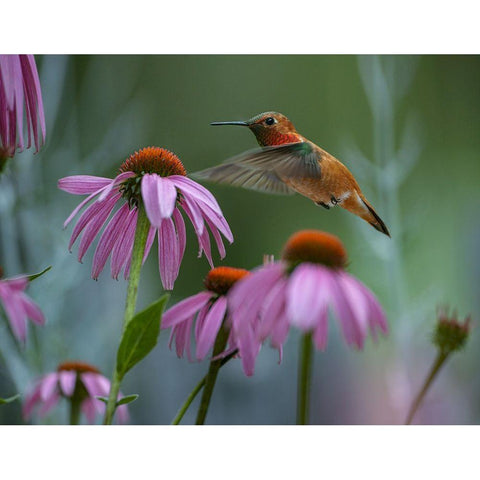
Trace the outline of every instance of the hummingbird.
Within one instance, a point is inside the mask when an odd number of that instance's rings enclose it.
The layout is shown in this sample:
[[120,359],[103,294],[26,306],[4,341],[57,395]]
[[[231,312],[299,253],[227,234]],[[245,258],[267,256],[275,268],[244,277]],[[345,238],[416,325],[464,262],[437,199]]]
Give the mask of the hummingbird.
[[233,121],[211,122],[212,126],[233,125],[248,127],[255,136],[260,148],[247,151],[228,160],[224,163],[193,174],[196,178],[219,183],[237,186],[268,193],[288,195],[298,193],[310,199],[316,204],[328,210],[336,206],[340,206],[363,219],[379,231],[390,237],[388,228],[365,197],[353,175],[346,166],[330,154],[297,132],[293,124],[285,115],[275,112],[264,112],[246,121]]

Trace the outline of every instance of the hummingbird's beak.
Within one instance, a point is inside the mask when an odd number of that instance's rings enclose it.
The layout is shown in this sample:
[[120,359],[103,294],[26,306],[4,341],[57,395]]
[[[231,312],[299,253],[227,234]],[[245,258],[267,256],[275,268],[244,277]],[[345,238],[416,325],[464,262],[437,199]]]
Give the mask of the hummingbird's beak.
[[246,126],[250,125],[246,122],[244,121],[228,121],[224,122],[212,122],[209,124],[213,126],[224,125],[231,125]]

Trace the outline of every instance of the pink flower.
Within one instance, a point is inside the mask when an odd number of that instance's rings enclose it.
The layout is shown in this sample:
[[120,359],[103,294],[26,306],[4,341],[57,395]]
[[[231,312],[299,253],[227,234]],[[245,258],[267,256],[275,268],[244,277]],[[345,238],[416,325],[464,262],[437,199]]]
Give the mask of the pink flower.
[[24,108],[26,117],[27,129],[27,149],[31,146],[32,136],[37,151],[45,139],[45,121],[40,84],[37,69],[33,55],[0,55],[0,157],[13,157],[17,146],[21,152],[25,147],[23,131]]
[[[75,225],[69,245],[69,250],[82,232],[78,253],[79,262],[105,224],[104,229],[95,251],[91,276],[97,279],[111,255],[111,276],[116,279],[123,268],[125,278],[129,276],[129,271],[139,204],[143,204],[151,225],[144,254],[144,262],[157,235],[158,237],[159,269],[164,289],[171,290],[178,275],[186,244],[185,224],[180,207],[193,225],[199,244],[199,258],[203,251],[212,267],[213,265],[208,227],[213,236],[222,259],[225,255],[225,249],[220,233],[232,243],[233,239],[231,231],[216,200],[210,192],[199,184],[186,177],[186,172],[181,162],[172,152],[156,147],[148,147],[137,152],[124,162],[120,169],[121,173],[113,179],[82,175],[63,178],[58,181],[59,188],[69,193],[80,195],[88,195],[71,214],[64,224],[68,224],[81,208],[90,203]],[[109,218],[118,203],[121,207]]]
[[[196,360],[202,360],[212,348],[222,325],[229,329],[229,325],[224,322],[227,312],[227,292],[237,281],[249,274],[248,270],[222,266],[211,270],[205,279],[204,283],[207,290],[187,298],[167,310],[162,317],[162,329],[172,328],[170,338],[170,348],[175,338],[176,350],[178,357],[183,357],[185,350],[190,361],[192,361],[191,348],[191,334],[194,327],[196,347]],[[232,330],[227,341],[228,347],[222,355],[226,355],[237,349],[236,342]]]
[[[83,362],[71,361],[59,364],[57,371],[49,373],[39,380],[31,392],[27,396],[23,408],[23,415],[26,420],[31,418],[35,407],[39,407],[39,415],[42,417],[49,413],[58,403],[62,396],[70,400],[74,399],[81,402],[81,410],[85,415],[89,424],[95,423],[96,414],[104,415],[105,403],[95,398],[97,396],[109,397],[110,383],[95,367]],[[119,423],[127,423],[129,418],[128,410],[126,405],[121,405],[117,409]]]
[[339,321],[346,344],[362,349],[369,330],[375,341],[378,329],[386,335],[388,329],[384,312],[373,293],[357,279],[344,271],[346,260],[346,252],[340,240],[334,236],[323,232],[311,230],[298,232],[288,241],[281,260],[258,268],[247,278],[238,283],[229,294],[233,328],[246,375],[252,375],[259,346],[265,339],[269,338],[273,347],[280,348],[286,340],[290,327],[295,326],[303,332],[311,332],[316,349],[322,350],[326,348],[328,333],[328,310],[332,310]]
[[0,299],[14,334],[20,341],[25,341],[27,332],[27,318],[39,325],[44,325],[45,319],[43,314],[40,309],[24,292],[29,282],[27,276],[19,276],[14,278],[0,279]]

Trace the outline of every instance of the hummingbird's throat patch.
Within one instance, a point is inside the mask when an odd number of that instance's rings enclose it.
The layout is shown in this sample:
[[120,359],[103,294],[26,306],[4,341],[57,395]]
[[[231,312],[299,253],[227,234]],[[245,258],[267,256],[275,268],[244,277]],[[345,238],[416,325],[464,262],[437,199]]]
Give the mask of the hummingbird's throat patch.
[[204,280],[204,284],[207,290],[211,291],[220,295],[225,295],[235,283],[251,273],[248,270],[230,267],[223,266],[212,269],[207,275]]
[[324,232],[316,230],[303,230],[292,235],[285,245],[282,258],[290,264],[295,265],[304,262],[316,263],[324,265],[330,268],[344,268],[347,261],[347,253],[341,241],[334,235]]

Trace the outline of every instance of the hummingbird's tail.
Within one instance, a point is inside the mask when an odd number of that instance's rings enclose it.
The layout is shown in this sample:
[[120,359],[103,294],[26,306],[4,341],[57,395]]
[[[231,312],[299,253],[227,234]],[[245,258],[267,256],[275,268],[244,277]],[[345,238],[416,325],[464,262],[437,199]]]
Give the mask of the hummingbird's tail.
[[388,228],[369,203],[361,192],[359,192],[342,201],[341,206],[362,218],[379,231],[390,237],[390,234]]

